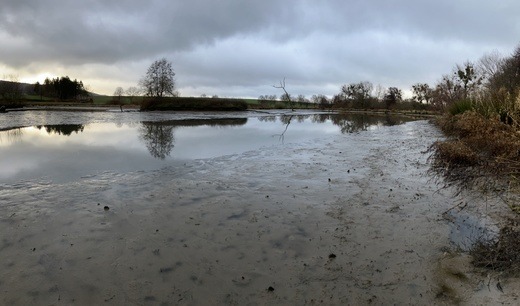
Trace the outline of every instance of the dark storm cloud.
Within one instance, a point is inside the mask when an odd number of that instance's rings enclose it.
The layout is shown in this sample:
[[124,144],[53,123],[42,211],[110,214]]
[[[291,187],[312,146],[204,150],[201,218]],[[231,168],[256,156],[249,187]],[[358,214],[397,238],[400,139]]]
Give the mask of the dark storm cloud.
[[[449,0],[431,1],[401,0],[375,1],[355,0],[343,1],[273,0],[251,1],[228,0],[154,1],[117,1],[16,0],[0,5],[0,65],[21,70],[30,66],[35,70],[44,70],[43,66],[73,69],[79,73],[94,73],[106,83],[117,80],[112,75],[120,73],[119,80],[129,80],[129,74],[135,73],[134,82],[138,79],[149,62],[163,56],[173,59],[179,86],[197,94],[197,87],[220,94],[244,92],[249,95],[256,90],[273,90],[271,85],[286,76],[298,90],[306,94],[316,93],[321,88],[338,88],[343,83],[367,80],[387,86],[408,86],[414,82],[432,82],[456,64],[467,59],[475,60],[484,53],[495,49],[510,53],[519,42],[520,32],[520,2],[516,0],[490,1]],[[140,70],[128,71],[134,66]]]
[[72,63],[109,63],[120,60],[141,58],[174,51],[186,50],[197,44],[210,44],[219,39],[241,33],[252,32],[267,25],[283,15],[285,10],[272,10],[274,1],[251,2],[239,1],[116,1],[72,1],[53,0],[49,1],[11,1],[0,8],[0,28],[9,35],[12,41],[23,40],[19,43],[27,48],[16,52],[8,46],[0,51],[3,58],[9,58],[12,64],[25,64],[32,60],[65,61]]

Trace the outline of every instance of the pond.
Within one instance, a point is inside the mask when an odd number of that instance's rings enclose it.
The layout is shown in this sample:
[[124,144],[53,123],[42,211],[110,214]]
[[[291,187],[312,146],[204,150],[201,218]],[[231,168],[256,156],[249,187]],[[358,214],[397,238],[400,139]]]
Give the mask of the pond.
[[[326,304],[333,305],[398,304],[454,304],[460,296],[471,305],[471,297],[487,297],[488,291],[465,282],[445,283],[455,273],[446,269],[446,250],[452,246],[450,225],[440,216],[466,199],[454,197],[453,192],[435,183],[428,174],[427,149],[443,135],[427,121],[400,117],[305,112],[161,113],[117,112],[26,111],[0,114],[0,305],[47,305],[58,304],[91,305],[249,305]],[[439,288],[453,289],[455,299],[451,300]],[[458,270],[467,267],[457,260],[454,264]],[[468,269],[456,273],[466,276]],[[480,196],[471,202],[484,201]]]
[[410,118],[383,115],[377,116],[363,114],[297,113],[220,113],[206,114],[182,112],[178,113],[120,113],[114,112],[98,113],[56,112],[45,111],[39,112],[11,113],[10,121],[4,120],[4,127],[0,131],[0,148],[2,155],[0,162],[0,182],[14,182],[20,180],[50,180],[54,182],[71,181],[105,171],[120,172],[153,170],[185,160],[202,159],[235,154],[270,146],[281,146],[292,143],[299,143],[334,134],[358,132],[383,126],[399,124],[411,120]]

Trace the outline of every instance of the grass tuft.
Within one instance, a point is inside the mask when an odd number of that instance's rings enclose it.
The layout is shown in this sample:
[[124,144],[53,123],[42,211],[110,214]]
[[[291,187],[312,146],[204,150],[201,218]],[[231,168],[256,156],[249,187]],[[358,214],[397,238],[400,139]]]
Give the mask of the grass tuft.
[[501,229],[498,240],[494,241],[480,242],[470,251],[473,258],[473,264],[478,267],[491,269],[495,271],[504,272],[512,276],[516,276],[520,275],[520,230],[517,223],[511,220],[508,226]]

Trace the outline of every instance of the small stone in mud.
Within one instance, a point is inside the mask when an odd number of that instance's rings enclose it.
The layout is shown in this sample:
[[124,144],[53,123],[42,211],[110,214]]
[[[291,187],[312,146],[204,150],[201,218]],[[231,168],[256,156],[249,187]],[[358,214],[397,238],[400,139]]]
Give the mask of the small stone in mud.
[[331,179],[329,177],[328,181],[331,182]]
[[330,253],[332,254],[329,254],[328,258],[329,256],[329,259],[333,259],[337,257],[336,256],[334,253]]
[[109,210],[109,207],[108,206],[104,206],[104,210],[107,211]]
[[269,195],[264,196],[267,198],[269,198]]
[[273,292],[275,289],[271,286],[269,286],[267,290],[270,292]]
[[101,203],[97,203],[98,207],[100,204]]
[[168,267],[166,268],[162,268],[160,269],[160,273],[168,273],[173,271],[173,268],[172,267]]
[[37,248],[33,248],[32,251],[34,252],[36,249]]

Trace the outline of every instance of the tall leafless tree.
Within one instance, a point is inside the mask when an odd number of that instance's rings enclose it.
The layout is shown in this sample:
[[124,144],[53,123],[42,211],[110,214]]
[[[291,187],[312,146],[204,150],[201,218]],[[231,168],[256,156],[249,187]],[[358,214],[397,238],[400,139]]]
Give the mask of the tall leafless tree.
[[117,87],[115,90],[113,95],[117,98],[118,102],[121,102],[122,95],[124,94],[124,91],[122,87]]
[[293,102],[291,98],[291,95],[287,92],[286,87],[285,76],[284,79],[281,81],[280,81],[279,85],[273,85],[274,88],[282,89],[284,92],[280,98],[281,101],[288,102],[290,103],[292,109],[294,110]]
[[164,58],[154,61],[148,69],[146,75],[140,82],[141,85],[145,91],[147,96],[152,97],[158,98],[166,96],[172,96],[176,95],[175,88],[175,80],[174,78],[175,74],[172,67],[172,63]]
[[140,93],[140,89],[134,86],[130,86],[132,87],[127,88],[125,92],[125,93],[129,100],[132,105],[134,97],[139,95]]

